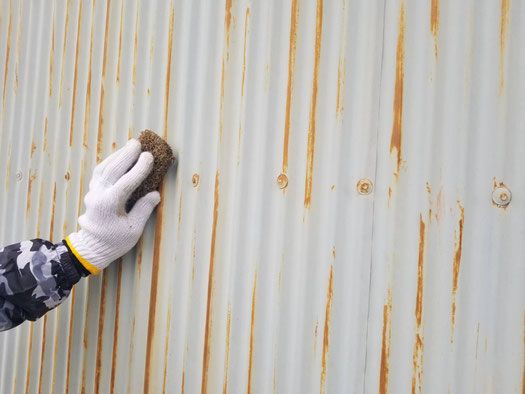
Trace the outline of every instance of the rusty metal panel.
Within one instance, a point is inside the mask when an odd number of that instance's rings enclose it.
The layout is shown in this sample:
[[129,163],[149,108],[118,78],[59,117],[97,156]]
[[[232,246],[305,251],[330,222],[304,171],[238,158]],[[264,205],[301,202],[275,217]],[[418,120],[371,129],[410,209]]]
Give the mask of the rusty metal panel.
[[[163,200],[136,248],[98,276],[81,280],[67,302],[40,320],[0,334],[0,392],[285,392],[477,392],[518,393],[523,391],[525,316],[525,251],[519,238],[524,233],[521,171],[525,157],[523,49],[525,6],[517,0],[456,2],[450,1],[249,0],[193,1],[56,0],[44,2],[0,1],[0,169],[5,185],[0,197],[2,245],[37,236],[58,242],[75,229],[94,164],[147,127],[164,136],[178,153],[178,168],[170,171],[161,190]],[[512,202],[505,209],[492,204],[492,191],[502,183],[512,191]]]

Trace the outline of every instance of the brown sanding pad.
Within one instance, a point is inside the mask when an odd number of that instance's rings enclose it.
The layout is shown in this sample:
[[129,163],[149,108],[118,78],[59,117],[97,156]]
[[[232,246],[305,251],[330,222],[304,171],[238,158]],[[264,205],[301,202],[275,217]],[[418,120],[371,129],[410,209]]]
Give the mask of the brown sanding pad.
[[141,144],[142,151],[146,151],[151,152],[154,158],[154,162],[152,171],[142,184],[134,191],[126,205],[127,211],[129,212],[136,201],[148,193],[158,189],[161,183],[163,178],[171,165],[175,162],[176,159],[171,148],[166,141],[155,133],[149,130],[144,130],[141,134],[138,139]]

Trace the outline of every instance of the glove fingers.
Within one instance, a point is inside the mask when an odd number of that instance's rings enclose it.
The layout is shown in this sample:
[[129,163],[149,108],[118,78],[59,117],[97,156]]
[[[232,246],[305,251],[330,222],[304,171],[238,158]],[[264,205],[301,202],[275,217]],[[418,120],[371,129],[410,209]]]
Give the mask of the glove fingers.
[[94,176],[95,175],[101,176],[107,166],[113,161],[120,155],[122,154],[122,149],[120,149],[113,152],[106,158],[96,166],[93,172]]
[[123,148],[119,149],[119,154],[105,166],[102,172],[102,177],[111,184],[116,183],[118,179],[122,177],[138,158],[141,152],[141,145],[139,141],[131,138]]
[[135,221],[142,229],[153,211],[160,201],[160,194],[158,191],[154,191],[147,194],[138,200],[133,207],[129,215],[133,221]]
[[115,183],[114,187],[118,195],[120,200],[125,202],[139,185],[147,178],[153,167],[154,158],[150,152],[142,152],[136,164]]

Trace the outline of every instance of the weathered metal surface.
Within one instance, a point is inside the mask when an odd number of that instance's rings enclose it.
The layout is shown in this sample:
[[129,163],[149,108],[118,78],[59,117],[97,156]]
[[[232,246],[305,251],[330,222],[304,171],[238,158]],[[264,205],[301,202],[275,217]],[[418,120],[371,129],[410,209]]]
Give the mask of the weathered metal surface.
[[[519,172],[525,163],[523,47],[525,4],[512,0],[474,2],[428,1],[271,0],[182,1],[62,0],[42,2],[0,1],[0,172],[5,178],[5,192],[0,194],[2,245],[35,236],[58,241],[75,229],[94,164],[146,127],[163,135],[178,152],[178,168],[170,171],[162,188],[163,200],[136,249],[101,274],[79,282],[69,300],[44,318],[0,335],[0,393],[8,392],[335,392],[474,392],[519,393],[524,391],[525,302],[524,179]],[[508,188],[513,197],[507,205],[493,203],[493,189]]]

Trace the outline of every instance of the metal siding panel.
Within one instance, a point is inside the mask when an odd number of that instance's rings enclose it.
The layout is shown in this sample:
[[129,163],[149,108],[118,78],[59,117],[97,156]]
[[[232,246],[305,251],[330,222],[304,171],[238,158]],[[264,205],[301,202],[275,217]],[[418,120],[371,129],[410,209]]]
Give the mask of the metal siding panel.
[[[445,0],[374,2],[301,0],[254,2],[243,0],[217,2],[56,0],[49,2],[0,1],[0,174],[4,174],[5,192],[0,194],[0,207],[4,221],[0,234],[2,245],[37,236],[57,242],[75,229],[94,165],[146,127],[163,135],[178,152],[178,168],[170,171],[162,188],[163,201],[136,248],[98,276],[82,280],[64,304],[35,323],[27,323],[0,336],[0,392],[409,392],[523,392],[525,274],[521,194],[525,181],[519,172],[525,152],[522,112],[525,103],[523,69],[524,4],[509,0],[459,3]],[[514,192],[510,206],[504,210],[491,204],[492,189],[502,181]],[[374,189],[370,195],[360,195],[355,187],[361,178],[371,178]],[[276,180],[286,174],[287,186]]]

